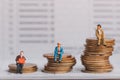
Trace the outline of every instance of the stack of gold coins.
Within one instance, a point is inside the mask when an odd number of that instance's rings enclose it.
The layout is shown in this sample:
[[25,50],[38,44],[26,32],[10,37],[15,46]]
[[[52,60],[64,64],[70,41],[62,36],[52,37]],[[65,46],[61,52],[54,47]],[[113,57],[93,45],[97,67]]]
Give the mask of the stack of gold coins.
[[[23,67],[23,68],[22,72],[25,73],[31,73],[37,71],[37,65],[32,63],[25,63]],[[10,64],[8,65],[9,69],[9,73],[10,72],[16,73],[16,68],[17,68],[16,64]]]
[[84,64],[85,70],[83,70],[81,71],[88,72],[108,72],[112,71],[113,68],[109,61],[109,58],[112,54],[113,48],[114,50],[113,45],[115,44],[115,40],[113,39],[105,39],[106,46],[103,45],[97,46],[97,39],[93,38],[88,38],[90,39],[86,39],[86,41],[85,50],[83,55],[81,55],[81,59],[83,66]]
[[73,67],[76,63],[75,57],[74,57],[71,55],[64,55],[62,56],[62,60],[59,64],[59,62],[54,62],[54,58],[53,54],[44,54],[43,56],[47,58],[48,62],[44,67],[44,71],[43,69],[44,72],[53,73],[65,73],[71,71]]

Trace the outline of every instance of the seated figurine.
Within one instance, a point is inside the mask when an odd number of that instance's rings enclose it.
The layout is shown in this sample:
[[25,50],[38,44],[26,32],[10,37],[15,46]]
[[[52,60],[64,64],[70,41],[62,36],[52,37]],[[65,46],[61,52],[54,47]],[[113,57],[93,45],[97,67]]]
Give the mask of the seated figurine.
[[63,48],[62,48],[60,43],[57,43],[57,45],[54,50],[54,62],[58,62],[57,61],[60,63],[61,62],[63,53],[64,53]]
[[97,26],[96,32],[96,36],[98,40],[98,41],[97,45],[100,46],[101,44],[105,46],[106,46],[104,38],[104,31],[102,29],[101,25],[99,23]]
[[24,52],[22,51],[20,51],[20,55],[17,56],[15,60],[16,62],[17,67],[16,72],[17,73],[18,73],[22,74],[22,70],[25,63],[26,58],[23,56]]

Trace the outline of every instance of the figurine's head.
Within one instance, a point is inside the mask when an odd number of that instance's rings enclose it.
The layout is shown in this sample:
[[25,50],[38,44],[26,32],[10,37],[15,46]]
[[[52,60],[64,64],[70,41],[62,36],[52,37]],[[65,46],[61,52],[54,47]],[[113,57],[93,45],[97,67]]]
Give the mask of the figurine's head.
[[24,52],[22,51],[20,51],[20,56],[23,56],[24,54]]
[[101,25],[99,23],[97,26],[97,29],[101,29]]
[[61,46],[60,42],[58,42],[57,45],[59,48]]

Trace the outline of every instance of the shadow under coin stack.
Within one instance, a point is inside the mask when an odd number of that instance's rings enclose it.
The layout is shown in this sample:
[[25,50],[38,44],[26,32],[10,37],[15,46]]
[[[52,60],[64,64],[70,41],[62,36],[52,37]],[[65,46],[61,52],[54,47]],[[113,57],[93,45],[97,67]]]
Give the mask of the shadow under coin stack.
[[[32,63],[25,63],[23,67],[23,68],[22,72],[25,73],[31,73],[37,71],[37,65]],[[8,65],[9,69],[9,73],[10,72],[16,73],[16,66],[17,68],[16,64],[10,64]]]
[[72,68],[76,63],[75,57],[74,57],[71,55],[63,55],[62,57],[62,61],[60,63],[56,62],[54,62],[54,58],[53,54],[44,54],[44,58],[45,56],[48,60],[47,66],[46,64],[44,67],[44,68],[43,72],[54,73],[64,73],[68,72],[72,70]]
[[105,39],[106,46],[100,45],[101,46],[97,46],[97,39],[93,38],[90,38],[86,40],[87,45],[86,43],[85,48],[85,49],[84,53],[81,57],[82,64],[85,66],[85,70],[81,70],[84,72],[94,72],[92,73],[97,72],[95,73],[104,72],[108,72],[112,71],[113,68],[109,61],[109,57],[112,55],[113,47],[114,43],[115,45],[115,40],[113,39]]

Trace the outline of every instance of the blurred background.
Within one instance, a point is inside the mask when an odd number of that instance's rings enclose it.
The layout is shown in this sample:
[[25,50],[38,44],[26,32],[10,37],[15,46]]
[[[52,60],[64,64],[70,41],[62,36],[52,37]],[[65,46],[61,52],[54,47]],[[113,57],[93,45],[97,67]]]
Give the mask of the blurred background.
[[10,63],[14,62],[15,58],[19,53],[22,49],[24,52],[29,62],[30,59],[35,60],[45,59],[41,56],[46,53],[52,53],[57,43],[57,42],[61,42],[62,46],[63,46],[66,53],[69,53],[73,55],[77,55],[80,56],[84,50],[84,46],[86,38],[93,37],[95,37],[95,32],[96,26],[97,24],[101,24],[104,30],[106,38],[114,38],[116,41],[115,50],[115,54],[119,54],[120,42],[120,32],[119,34],[120,28],[120,0],[0,0],[0,60],[3,63],[9,59]]

